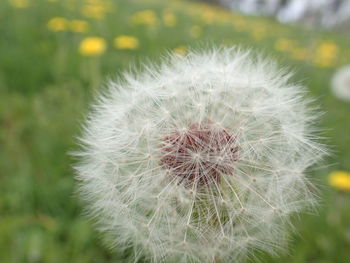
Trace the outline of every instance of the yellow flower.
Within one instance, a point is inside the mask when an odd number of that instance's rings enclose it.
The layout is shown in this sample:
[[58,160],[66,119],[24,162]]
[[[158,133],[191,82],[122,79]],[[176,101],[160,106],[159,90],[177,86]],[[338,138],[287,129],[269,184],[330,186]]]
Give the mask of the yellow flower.
[[275,43],[275,50],[284,52],[283,51],[287,52],[293,50],[295,46],[295,41],[289,39],[283,38],[279,38]]
[[62,31],[67,30],[68,26],[68,22],[69,23],[67,19],[62,17],[54,17],[49,20],[47,24],[49,30],[52,31]]
[[29,4],[29,0],[9,0],[9,2],[13,7],[18,8],[26,8],[28,7],[30,3]]
[[143,11],[139,11],[132,15],[131,19],[131,23],[137,25],[141,24],[151,26],[155,26],[158,20],[156,15],[154,11],[150,10],[145,10]]
[[350,174],[349,172],[341,171],[334,171],[329,175],[328,180],[329,184],[335,188],[336,188],[343,191],[350,191]]
[[137,38],[130,36],[124,35],[123,35],[116,37],[114,40],[114,44],[115,48],[119,49],[123,49],[132,50],[137,49],[139,46],[139,42]]
[[317,66],[324,67],[330,67],[334,66],[338,55],[339,49],[337,45],[335,43],[331,42],[326,42],[322,43],[317,46],[315,55],[314,62]]
[[87,22],[83,20],[72,20],[70,23],[70,29],[74,32],[80,33],[84,33],[88,31],[89,30],[89,26],[88,22]]
[[111,3],[107,0],[84,0],[84,2],[88,4],[99,5],[106,5]]
[[104,53],[106,49],[106,43],[104,39],[99,37],[89,37],[84,39],[80,42],[80,44],[79,51],[81,55],[86,56],[96,56],[100,55]]
[[167,12],[163,14],[163,17],[164,25],[168,27],[172,27],[176,25],[177,24],[177,20],[175,15],[173,13]]
[[209,24],[213,24],[215,20],[216,16],[216,15],[215,11],[207,9],[207,10],[204,11],[201,15],[201,17],[204,22],[204,23]]
[[182,56],[186,55],[187,51],[187,47],[183,45],[181,45],[174,49],[174,52],[179,55],[183,55]]
[[104,0],[85,0],[83,1],[89,4],[99,4],[103,3]]
[[316,52],[320,55],[327,57],[333,57],[337,55],[338,51],[338,47],[335,43],[331,42],[325,42],[321,44],[317,47],[317,48]]
[[107,11],[107,10],[106,6],[99,4],[89,4],[82,7],[82,12],[83,16],[90,18],[93,18],[100,19],[104,18]]
[[203,31],[201,27],[199,26],[193,26],[190,31],[190,35],[195,38],[197,38],[201,36],[202,35],[202,31]]

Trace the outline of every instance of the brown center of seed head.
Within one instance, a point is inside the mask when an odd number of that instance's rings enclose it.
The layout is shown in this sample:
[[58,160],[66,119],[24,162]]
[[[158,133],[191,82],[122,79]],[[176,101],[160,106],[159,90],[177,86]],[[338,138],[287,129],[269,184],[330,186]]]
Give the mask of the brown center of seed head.
[[180,182],[184,182],[187,184],[191,184],[195,183],[201,185],[207,185],[212,182],[219,183],[221,174],[233,174],[234,170],[234,164],[238,157],[237,153],[238,147],[235,143],[235,136],[231,135],[226,129],[210,121],[204,121],[206,122],[196,123],[180,130],[176,130],[164,138],[161,146],[162,156],[161,161],[161,166],[169,171],[169,174],[180,178]]

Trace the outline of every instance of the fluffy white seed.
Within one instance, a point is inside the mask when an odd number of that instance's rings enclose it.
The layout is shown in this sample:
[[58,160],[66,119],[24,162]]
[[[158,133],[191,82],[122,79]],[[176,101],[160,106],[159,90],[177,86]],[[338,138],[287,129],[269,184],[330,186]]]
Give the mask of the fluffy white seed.
[[291,74],[271,61],[246,51],[222,48],[203,52],[191,52],[185,56],[169,55],[160,66],[146,66],[144,72],[124,75],[124,79],[117,82],[110,82],[108,89],[99,99],[90,113],[81,139],[82,149],[77,155],[80,161],[76,166],[80,192],[90,215],[103,233],[111,246],[120,250],[132,248],[133,254],[132,260],[143,258],[156,262],[241,262],[257,249],[273,253],[283,246],[290,215],[314,204],[315,200],[303,171],[319,160],[324,152],[323,147],[316,142],[313,125],[318,115],[310,109],[308,100],[304,99],[304,88],[289,82]]

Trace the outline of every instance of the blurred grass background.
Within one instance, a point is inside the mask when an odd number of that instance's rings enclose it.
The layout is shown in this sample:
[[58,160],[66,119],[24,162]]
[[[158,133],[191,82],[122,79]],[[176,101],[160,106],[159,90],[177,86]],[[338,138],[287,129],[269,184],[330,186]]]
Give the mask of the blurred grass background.
[[183,56],[188,48],[216,44],[229,46],[238,44],[260,50],[276,58],[283,65],[287,65],[296,70],[295,80],[301,81],[309,87],[311,96],[316,97],[325,115],[320,124],[334,153],[313,174],[314,180],[320,187],[321,206],[317,215],[302,215],[296,222],[298,233],[293,236],[289,254],[273,258],[265,254],[258,255],[262,262],[350,263],[350,196],[329,187],[327,181],[328,172],[335,170],[350,170],[350,104],[338,100],[330,93],[329,84],[332,74],[340,67],[350,63],[350,38],[336,33],[305,30],[297,27],[282,25],[266,18],[248,17],[232,13],[214,6],[177,0],[15,0],[1,0],[0,5],[0,224],[0,262],[79,262],[121,262],[128,256],[109,251],[102,246],[97,233],[82,215],[82,210],[74,194],[73,161],[67,152],[77,148],[75,138],[79,133],[79,127],[95,94],[103,85],[109,77],[115,78],[121,72],[133,66],[139,67],[144,59],[156,61],[169,50]]

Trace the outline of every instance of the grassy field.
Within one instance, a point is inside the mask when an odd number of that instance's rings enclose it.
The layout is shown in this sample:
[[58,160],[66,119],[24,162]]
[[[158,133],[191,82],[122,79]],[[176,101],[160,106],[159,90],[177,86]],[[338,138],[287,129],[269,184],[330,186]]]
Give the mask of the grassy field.
[[[0,5],[0,263],[33,262],[83,262],[123,262],[126,256],[105,249],[91,225],[82,215],[82,210],[74,194],[73,161],[68,152],[76,149],[75,137],[79,135],[79,127],[95,94],[109,77],[114,78],[132,66],[140,67],[142,60],[156,61],[168,51],[184,54],[189,47],[204,47],[216,44],[229,46],[238,44],[260,50],[274,57],[283,65],[288,65],[296,71],[295,79],[301,81],[309,87],[311,96],[316,97],[325,114],[320,125],[325,131],[326,143],[330,145],[333,153],[313,174],[314,180],[319,186],[321,204],[317,215],[301,215],[296,221],[298,233],[293,236],[289,254],[272,258],[267,255],[260,254],[261,262],[316,263],[349,263],[350,239],[350,195],[331,188],[327,182],[327,174],[334,170],[350,170],[350,104],[339,101],[331,93],[329,86],[330,78],[336,69],[350,62],[350,38],[338,34],[312,31],[280,24],[264,18],[253,18],[230,13],[222,9],[206,5],[180,1],[144,0],[1,0]],[[84,49],[82,42],[90,37],[97,37],[99,51],[92,57],[93,51]]]

